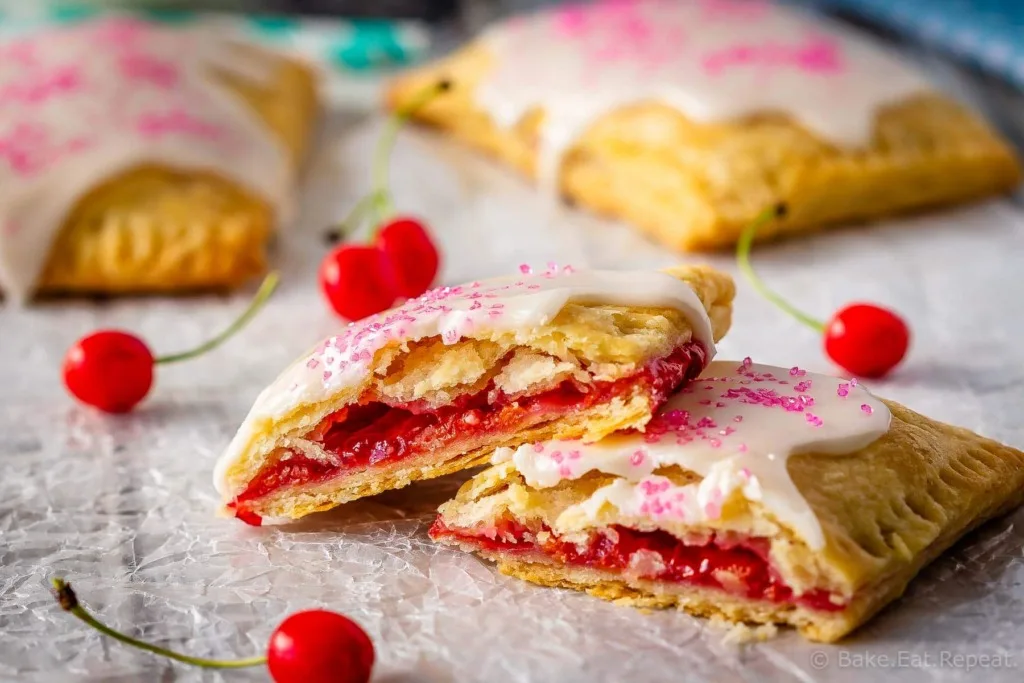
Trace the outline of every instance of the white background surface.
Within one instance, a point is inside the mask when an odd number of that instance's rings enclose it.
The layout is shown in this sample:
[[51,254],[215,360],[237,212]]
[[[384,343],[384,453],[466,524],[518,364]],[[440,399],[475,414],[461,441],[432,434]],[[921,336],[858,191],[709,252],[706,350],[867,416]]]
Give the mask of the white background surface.
[[[501,576],[475,558],[435,547],[425,535],[434,510],[461,480],[417,486],[308,520],[296,528],[254,529],[214,515],[217,499],[210,480],[213,464],[260,389],[293,358],[339,326],[315,290],[315,270],[324,250],[319,230],[342,215],[366,187],[379,121],[337,117],[331,121],[311,170],[303,224],[283,235],[275,254],[284,284],[265,312],[225,348],[191,363],[161,369],[151,399],[133,416],[105,417],[73,404],[59,382],[62,353],[77,337],[99,327],[122,327],[140,333],[159,353],[189,348],[218,330],[244,307],[250,290],[228,298],[49,303],[26,310],[0,310],[0,681],[265,681],[265,672],[203,673],[141,654],[99,637],[56,608],[46,590],[46,578],[58,572],[73,582],[83,602],[109,621],[156,641],[202,655],[248,656],[260,651],[274,626],[290,611],[320,605],[345,612],[363,623],[378,647],[377,683],[471,681],[878,681],[1020,681],[1024,673],[1020,626],[1024,609],[1024,513],[989,525],[923,573],[905,598],[841,646],[807,644],[792,632],[745,649],[723,644],[723,633],[679,613],[645,614],[569,592],[539,588]],[[766,281],[807,310],[824,316],[853,299],[886,303],[907,316],[915,336],[908,362],[890,379],[871,388],[932,417],[952,422],[1020,447],[1024,445],[1024,343],[1024,216],[1007,201],[838,232],[756,250],[755,261]],[[511,271],[524,262],[615,268],[654,268],[682,260],[621,225],[592,218],[548,200],[512,173],[432,134],[414,130],[401,137],[392,169],[398,206],[428,219],[442,245],[446,285]],[[830,371],[818,339],[740,284],[733,328],[718,356]],[[972,670],[943,654],[1006,655],[1015,668]],[[729,255],[701,260],[732,270]],[[891,660],[857,661],[861,654],[887,655]]]

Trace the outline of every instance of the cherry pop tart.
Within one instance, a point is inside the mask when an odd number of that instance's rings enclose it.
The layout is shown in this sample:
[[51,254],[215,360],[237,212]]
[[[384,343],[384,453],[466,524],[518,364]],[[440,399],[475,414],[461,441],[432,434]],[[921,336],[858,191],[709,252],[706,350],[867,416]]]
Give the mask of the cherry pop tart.
[[405,109],[429,83],[447,78],[453,87],[417,111],[415,117],[499,158],[583,207],[628,221],[667,245],[686,250],[729,247],[764,207],[784,201],[792,207],[787,216],[758,232],[759,237],[800,234],[825,225],[868,219],[1012,191],[1020,180],[1020,167],[1010,147],[972,111],[937,90],[911,66],[856,30],[764,0],[600,0],[587,4],[569,4],[501,21],[452,56],[397,77],[387,95],[391,107]]
[[0,41],[0,289],[9,300],[23,301],[38,293],[164,293],[237,287],[266,268],[266,245],[276,228],[291,215],[297,179],[319,108],[315,72],[305,63],[208,27],[180,26],[113,16]]
[[621,429],[642,428],[668,397],[702,371],[715,354],[715,343],[729,328],[734,285],[730,277],[707,267],[679,267],[663,272],[580,271],[553,266],[537,273],[524,266],[518,275],[434,290],[397,308],[354,323],[291,365],[258,399],[216,468],[215,481],[228,511],[245,521],[259,524],[266,518],[297,518],[359,498],[486,463],[494,449],[553,439],[594,441]]
[[1024,453],[962,429],[938,423],[892,402],[876,398],[856,381],[743,362],[713,361],[700,376],[668,400],[643,431],[626,431],[593,443],[564,439],[542,440],[495,451],[492,466],[465,484],[454,500],[444,504],[430,534],[435,539],[494,560],[502,572],[544,585],[568,587],[640,606],[677,607],[700,616],[719,616],[735,622],[793,625],[808,639],[828,642],[840,639],[899,596],[921,569],[974,527],[1024,502]]

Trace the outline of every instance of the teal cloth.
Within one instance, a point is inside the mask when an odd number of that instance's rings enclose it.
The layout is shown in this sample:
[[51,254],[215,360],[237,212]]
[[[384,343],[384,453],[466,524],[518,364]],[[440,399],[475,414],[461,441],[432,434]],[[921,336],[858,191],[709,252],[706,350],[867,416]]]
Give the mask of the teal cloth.
[[[152,9],[131,12],[151,20],[174,23],[202,22],[213,17],[222,20],[227,17],[236,22],[255,39],[289,47],[319,62],[328,63],[347,70],[360,71],[405,65],[415,62],[425,54],[429,45],[427,26],[416,22],[376,20],[347,20],[332,18],[228,14],[213,15],[185,10]],[[74,23],[100,15],[106,10],[93,4],[81,3],[49,3],[41,1],[24,2],[14,5],[0,4],[0,38],[42,26]]]

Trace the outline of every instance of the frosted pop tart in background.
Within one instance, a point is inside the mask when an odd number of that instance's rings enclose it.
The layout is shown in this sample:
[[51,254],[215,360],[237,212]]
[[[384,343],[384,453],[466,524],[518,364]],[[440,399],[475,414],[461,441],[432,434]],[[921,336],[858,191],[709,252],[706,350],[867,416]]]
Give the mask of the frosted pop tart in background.
[[935,86],[922,71],[877,39],[846,24],[781,3],[753,0],[600,0],[590,3],[566,3],[498,21],[453,55],[399,77],[388,94],[391,107],[403,108],[431,82],[450,78],[454,87],[416,113],[421,120],[500,158],[557,192],[598,213],[624,219],[668,246],[687,251],[729,247],[765,206],[786,201],[792,210],[759,235],[796,235],[834,224],[849,224],[1007,193],[1019,184],[1020,170],[1011,148],[972,109]]

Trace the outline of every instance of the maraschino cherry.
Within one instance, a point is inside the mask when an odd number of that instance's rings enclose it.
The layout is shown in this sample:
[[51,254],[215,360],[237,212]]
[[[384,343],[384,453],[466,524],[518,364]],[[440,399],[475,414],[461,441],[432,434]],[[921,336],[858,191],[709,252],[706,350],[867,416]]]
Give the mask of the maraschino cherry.
[[839,366],[853,375],[870,378],[878,378],[887,374],[901,362],[909,348],[910,332],[906,322],[893,311],[871,303],[855,303],[843,307],[824,323],[794,307],[766,286],[756,274],[750,263],[750,249],[757,230],[769,222],[785,215],[787,206],[780,204],[763,212],[742,232],[737,248],[738,266],[762,296],[793,317],[823,335],[826,354]]
[[343,615],[325,610],[308,610],[295,613],[286,618],[273,632],[268,643],[266,655],[236,660],[217,660],[193,657],[147,643],[128,636],[100,622],[81,605],[70,585],[62,579],[56,577],[52,582],[55,596],[63,609],[103,634],[134,647],[187,664],[207,668],[245,668],[266,665],[275,683],[366,683],[369,679],[375,659],[374,647],[370,638],[358,624]]
[[63,362],[63,380],[70,393],[83,403],[109,413],[124,413],[130,411],[145,398],[152,386],[155,365],[172,363],[194,358],[219,346],[251,320],[271,295],[278,284],[278,274],[272,273],[266,278],[247,309],[226,329],[220,334],[194,349],[177,354],[155,357],[147,345],[135,335],[117,330],[98,331],[79,340],[68,351]]
[[414,298],[426,292],[436,277],[439,267],[438,251],[425,225],[415,218],[396,215],[388,188],[388,162],[399,129],[415,112],[435,97],[450,88],[450,82],[442,80],[427,88],[405,108],[394,115],[380,140],[375,160],[373,191],[359,202],[338,230],[332,232],[332,241],[352,233],[368,215],[377,228],[369,245],[350,242],[335,247],[324,257],[319,270],[320,287],[333,310],[345,319],[356,320],[388,309],[400,299]]

